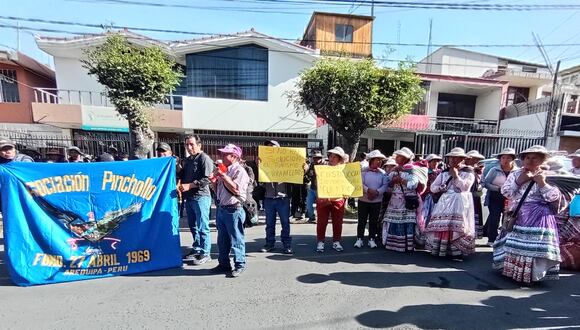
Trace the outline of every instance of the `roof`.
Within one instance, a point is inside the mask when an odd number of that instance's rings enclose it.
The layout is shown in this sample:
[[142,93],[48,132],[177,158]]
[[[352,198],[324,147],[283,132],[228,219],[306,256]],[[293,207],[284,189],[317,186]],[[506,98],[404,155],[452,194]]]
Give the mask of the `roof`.
[[181,54],[194,51],[198,52],[229,44],[242,44],[253,43],[264,46],[268,48],[281,48],[290,51],[307,54],[316,55],[316,51],[307,47],[262,33],[258,32],[253,29],[250,30],[231,34],[216,35],[188,40],[177,41],[169,43],[170,48],[177,54]]
[[506,57],[489,54],[480,52],[473,51],[451,46],[443,46],[438,49],[423,59],[422,58],[421,62],[425,60],[430,56],[436,52],[437,52],[443,49],[451,49],[465,52],[475,54],[493,57],[507,61],[511,63],[531,66],[535,66],[541,68],[547,68],[547,65],[530,62],[523,61]]
[[306,26],[305,31],[302,38],[304,40],[309,29],[313,22],[315,17],[318,16],[335,16],[339,17],[350,18],[366,20],[374,21],[374,17],[372,16],[356,15],[349,14],[335,13],[326,12],[314,11],[307,25]]
[[73,48],[82,48],[103,43],[107,36],[112,33],[118,33],[126,37],[133,43],[144,46],[158,46],[165,50],[170,56],[177,56],[195,52],[199,52],[227,46],[247,44],[251,43],[261,45],[267,48],[279,49],[291,53],[300,53],[312,55],[318,55],[317,51],[311,49],[298,44],[277,38],[258,32],[253,29],[246,31],[230,34],[207,36],[200,38],[185,40],[165,42],[150,38],[125,29],[120,31],[109,31],[104,33],[85,35],[77,37],[67,38],[57,37],[37,36],[36,41],[39,47],[43,50],[54,55],[56,49],[63,51]]
[[8,51],[0,50],[0,54],[4,55],[0,57],[0,61],[10,62],[36,74],[51,80],[55,80],[55,72],[49,67],[39,62],[23,53],[16,51]]
[[73,47],[78,46],[83,47],[102,44],[108,35],[115,34],[119,34],[124,36],[134,44],[145,46],[158,46],[164,49],[168,50],[169,46],[168,43],[151,38],[144,35],[133,32],[126,29],[121,30],[110,30],[102,33],[94,34],[84,34],[79,36],[69,37],[37,36],[35,36],[36,42],[40,49],[47,51],[48,48],[53,47]]
[[572,73],[580,72],[580,65],[576,65],[576,66],[571,67],[560,71],[560,75],[563,76],[561,75],[574,74]]
[[418,73],[422,80],[431,81],[444,81],[460,83],[481,85],[498,86],[504,85],[509,83],[508,81],[494,80],[496,79],[479,78],[460,76],[447,75],[424,73]]

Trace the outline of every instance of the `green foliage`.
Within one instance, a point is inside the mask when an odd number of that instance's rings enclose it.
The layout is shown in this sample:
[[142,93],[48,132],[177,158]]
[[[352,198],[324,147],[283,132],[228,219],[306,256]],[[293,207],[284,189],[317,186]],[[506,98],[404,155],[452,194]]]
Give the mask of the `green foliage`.
[[85,51],[86,59],[82,61],[84,67],[88,69],[89,74],[96,76],[99,83],[106,87],[106,95],[116,107],[119,113],[129,121],[134,126],[148,128],[152,117],[145,109],[163,101],[167,95],[171,93],[179,83],[183,76],[173,61],[158,47],[139,48],[130,44],[124,36],[117,34],[110,34],[103,45]]
[[419,77],[410,66],[401,65],[397,70],[379,67],[371,60],[356,60],[325,58],[320,60],[311,68],[303,72],[297,85],[297,91],[289,96],[297,111],[309,111],[324,119],[337,131],[348,140],[353,143],[358,143],[361,134],[368,128],[375,127],[382,123],[388,123],[411,111],[414,106],[421,100],[424,92],[420,85],[421,81]]

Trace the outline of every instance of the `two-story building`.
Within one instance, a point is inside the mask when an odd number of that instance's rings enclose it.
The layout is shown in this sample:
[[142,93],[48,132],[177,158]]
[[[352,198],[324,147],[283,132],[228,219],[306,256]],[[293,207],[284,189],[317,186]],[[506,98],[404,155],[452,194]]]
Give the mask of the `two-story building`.
[[[252,30],[239,33],[166,43],[125,30],[119,32],[138,47],[156,46],[161,48],[183,68],[185,77],[173,95],[168,96],[166,104],[157,105],[153,110],[154,117],[152,125],[158,140],[176,139],[179,133],[197,133],[216,147],[225,143],[234,142],[247,146],[255,146],[267,138],[280,140],[289,144],[304,144],[316,135],[316,119],[308,114],[298,115],[285,95],[293,89],[301,71],[311,66],[318,55],[317,51],[300,45],[275,38]],[[113,134],[126,134],[128,128],[126,120],[121,120],[103,93],[104,87],[97,82],[94,76],[88,75],[81,62],[85,51],[104,43],[107,33],[71,38],[37,37],[37,43],[40,48],[54,57],[57,88],[39,90],[39,102],[33,104],[33,115],[35,120],[68,129],[76,136],[109,137]]]
[[35,87],[50,88],[55,88],[55,76],[54,71],[47,66],[18,51],[0,50],[0,130],[7,131],[22,131],[53,132],[56,130],[49,126],[35,124],[33,116],[32,104],[35,99]]

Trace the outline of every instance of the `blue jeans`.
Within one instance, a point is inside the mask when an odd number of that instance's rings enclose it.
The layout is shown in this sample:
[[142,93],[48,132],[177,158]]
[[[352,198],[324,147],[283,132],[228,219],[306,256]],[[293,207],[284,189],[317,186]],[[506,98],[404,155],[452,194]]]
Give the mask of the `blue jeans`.
[[317,196],[317,192],[315,189],[309,188],[308,191],[306,201],[306,217],[310,219],[314,219],[315,215],[314,204],[316,202]]
[[275,237],[276,213],[280,218],[280,222],[282,227],[281,236],[281,240],[285,248],[291,248],[290,223],[290,198],[265,198],[264,204],[266,219],[266,245],[273,247],[276,241]]
[[209,222],[210,210],[212,201],[211,196],[202,196],[194,198],[189,198],[185,201],[185,205],[189,228],[193,236],[193,249],[198,253],[202,255],[210,255],[211,249],[211,240]]
[[230,260],[229,257],[230,251],[233,251],[235,268],[244,268],[246,264],[245,253],[245,248],[244,229],[243,225],[245,218],[245,213],[242,207],[228,207],[218,206],[217,213],[216,222],[218,233],[218,237],[217,241],[219,254],[218,259],[219,265],[225,268],[231,268]]

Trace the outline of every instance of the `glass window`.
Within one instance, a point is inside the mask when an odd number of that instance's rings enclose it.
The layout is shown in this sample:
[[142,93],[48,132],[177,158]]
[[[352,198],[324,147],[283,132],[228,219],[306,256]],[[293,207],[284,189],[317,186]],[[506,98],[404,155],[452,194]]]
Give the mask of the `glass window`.
[[530,89],[529,88],[521,87],[515,87],[509,86],[508,89],[507,102],[506,106],[507,106],[520,103],[527,102],[529,97],[529,93]]
[[187,95],[198,97],[268,101],[268,49],[254,44],[234,47],[186,55],[186,69]]
[[335,33],[337,43],[338,42],[343,42],[352,43],[353,41],[353,25],[336,24]]
[[20,101],[17,81],[16,70],[2,69],[0,71],[0,103],[19,103]]

